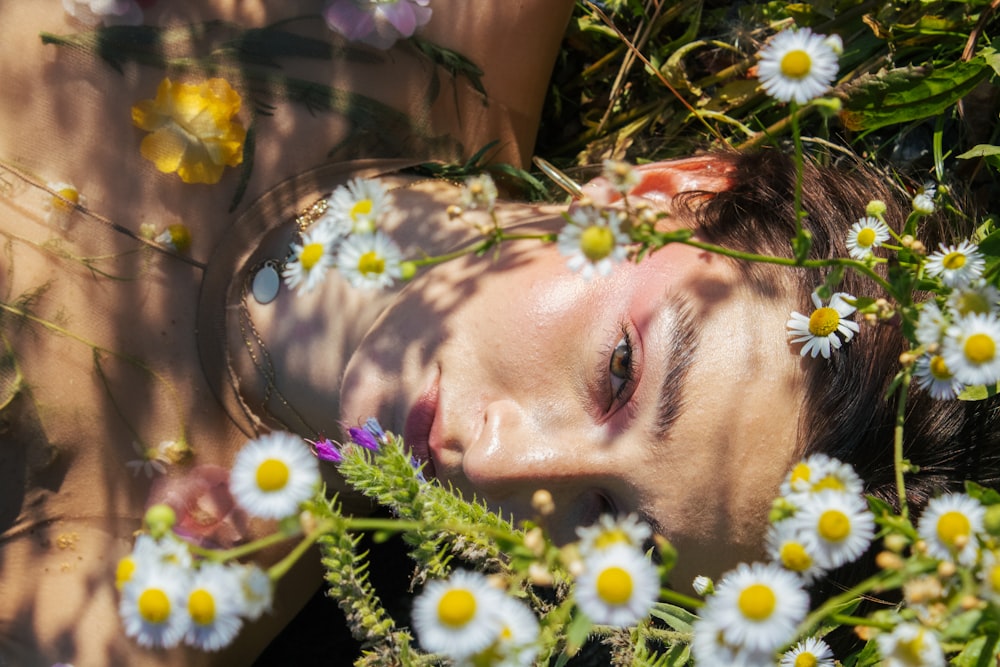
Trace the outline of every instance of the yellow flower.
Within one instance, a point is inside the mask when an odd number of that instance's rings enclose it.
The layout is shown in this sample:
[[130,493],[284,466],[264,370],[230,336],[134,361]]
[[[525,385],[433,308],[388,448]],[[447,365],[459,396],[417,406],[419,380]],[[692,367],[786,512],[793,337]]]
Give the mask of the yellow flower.
[[142,156],[153,162],[160,171],[166,173],[176,172],[185,183],[215,183],[220,180],[225,166],[238,166],[242,161],[246,130],[238,119],[234,118],[240,109],[241,97],[224,78],[213,78],[199,84],[176,83],[166,77],[159,85],[155,100],[141,100],[132,107],[132,120],[137,127],[151,133],[144,138],[140,148]]

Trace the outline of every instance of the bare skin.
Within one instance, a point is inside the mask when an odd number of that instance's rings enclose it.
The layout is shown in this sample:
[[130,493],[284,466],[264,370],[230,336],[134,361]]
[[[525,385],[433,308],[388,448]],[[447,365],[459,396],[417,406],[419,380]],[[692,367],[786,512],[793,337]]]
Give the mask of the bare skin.
[[[17,366],[5,365],[0,456],[0,561],[0,662],[28,667],[62,661],[82,665],[247,664],[302,605],[319,582],[315,558],[283,580],[273,612],[242,633],[236,645],[219,655],[178,650],[149,652],[124,637],[116,611],[115,564],[128,550],[150,495],[151,479],[128,468],[137,441],[148,447],[181,438],[194,449],[194,459],[167,472],[174,479],[194,465],[227,465],[248,436],[220,407],[199,367],[195,332],[197,299],[204,266],[232,221],[279,182],[326,162],[330,148],[348,137],[349,127],[332,115],[313,114],[302,106],[276,98],[274,113],[258,124],[257,160],[239,209],[228,212],[239,173],[231,168],[217,185],[191,185],[157,171],[138,154],[143,133],[130,125],[129,109],[137,100],[153,98],[163,71],[127,64],[121,76],[93,56],[41,44],[39,32],[66,34],[83,29],[66,18],[58,0],[9,4],[0,23],[0,75],[6,92],[0,100],[1,224],[4,240],[0,292],[4,306],[2,334]],[[490,105],[465,83],[442,76],[442,91],[428,115],[433,131],[457,139],[462,148],[454,155],[421,154],[417,157],[467,157],[491,140],[501,140],[495,159],[521,165],[530,153],[549,70],[572,2],[498,3],[473,11],[465,0],[439,0],[424,35],[482,64]],[[408,112],[428,91],[428,66],[405,47],[392,53],[391,77],[378,75],[390,67],[295,63],[294,75],[319,82],[335,82]],[[321,2],[160,2],[146,11],[146,23],[178,25],[218,18],[253,26],[320,11]],[[186,263],[135,240],[143,222],[161,229],[180,221],[190,228],[194,240]],[[328,334],[350,351],[379,309],[369,308],[333,322]],[[83,209],[53,217],[52,181],[71,183],[81,192]],[[456,239],[445,233],[422,242],[427,253],[453,246]],[[217,536],[222,542],[246,538],[256,531],[231,527]],[[509,35],[501,26],[518,32],[520,48],[515,54],[500,48]],[[325,36],[321,20],[302,30]]]

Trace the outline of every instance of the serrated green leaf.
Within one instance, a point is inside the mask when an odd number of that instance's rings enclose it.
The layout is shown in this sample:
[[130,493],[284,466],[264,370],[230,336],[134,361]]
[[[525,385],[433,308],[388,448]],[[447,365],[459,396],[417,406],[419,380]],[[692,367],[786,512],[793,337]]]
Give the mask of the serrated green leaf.
[[989,505],[1000,504],[1000,494],[997,490],[982,486],[972,481],[966,481],[965,484],[966,493],[972,497],[978,500],[984,505]]
[[991,233],[979,242],[978,247],[981,253],[990,257],[1000,257],[1000,230]]
[[664,622],[671,628],[680,632],[691,632],[693,623],[698,618],[695,614],[687,610],[677,606],[661,602],[656,604],[650,613],[650,615]]
[[847,128],[854,131],[869,131],[890,125],[915,121],[941,114],[978,85],[991,70],[983,57],[978,57],[966,62],[958,62],[936,69],[913,67],[881,71],[875,74],[862,76],[841,91],[845,107],[839,116]]

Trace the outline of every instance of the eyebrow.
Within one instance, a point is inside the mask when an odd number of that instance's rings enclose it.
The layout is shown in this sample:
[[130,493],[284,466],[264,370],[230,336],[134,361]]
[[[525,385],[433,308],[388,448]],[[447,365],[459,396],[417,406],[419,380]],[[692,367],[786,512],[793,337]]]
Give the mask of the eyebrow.
[[693,312],[689,303],[684,297],[677,295],[669,295],[665,307],[674,314],[673,331],[670,337],[662,371],[662,380],[659,390],[652,434],[659,444],[669,439],[671,429],[683,411],[685,388],[689,370],[693,362],[694,354],[699,338]]

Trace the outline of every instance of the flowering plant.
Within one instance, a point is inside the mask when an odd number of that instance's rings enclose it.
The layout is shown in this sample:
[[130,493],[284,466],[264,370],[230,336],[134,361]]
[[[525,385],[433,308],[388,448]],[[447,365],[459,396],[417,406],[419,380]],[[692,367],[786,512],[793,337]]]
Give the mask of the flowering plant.
[[[545,518],[553,512],[551,496],[542,488],[533,497],[535,516],[517,525],[423,477],[400,438],[372,422],[352,430],[349,443],[314,442],[316,457],[333,463],[351,486],[391,512],[391,519],[346,516],[320,490],[304,442],[281,434],[281,446],[251,460],[236,493],[245,507],[279,519],[279,531],[259,542],[224,551],[185,546],[183,586],[153,577],[120,576],[126,632],[148,644],[187,642],[210,650],[231,637],[227,629],[256,611],[246,600],[219,602],[219,630],[206,613],[191,614],[191,595],[225,596],[198,583],[201,568],[233,567],[259,547],[298,536],[300,544],[266,574],[275,582],[312,542],[320,544],[329,588],[363,650],[356,664],[565,664],[591,637],[607,640],[614,665],[834,665],[834,645],[851,639],[837,657],[841,665],[992,665],[1000,651],[1000,492],[971,483],[929,499],[919,517],[912,516],[906,478],[918,472],[904,454],[907,404],[922,391],[936,400],[973,401],[995,395],[1000,377],[1000,235],[990,217],[964,238],[927,249],[920,239],[929,214],[955,205],[943,183],[912,193],[912,210],[899,230],[886,224],[884,203],[873,199],[844,230],[845,257],[814,257],[810,233],[799,223],[789,255],[766,257],[693,239],[690,230],[662,231],[657,213],[628,200],[615,210],[578,208],[556,239],[571,268],[591,277],[616,269],[614,265],[676,242],[736,259],[826,272],[813,291],[811,311],[789,313],[787,340],[811,364],[833,364],[859,341],[861,328],[898,320],[906,347],[887,397],[897,403],[899,419],[891,438],[895,499],[865,495],[866,482],[852,467],[830,456],[810,455],[790,469],[772,506],[764,561],[741,564],[715,581],[701,576],[693,582],[694,597],[665,586],[678,556],[668,541],[631,517],[603,516],[596,525],[579,529],[575,542],[559,547],[549,539]],[[881,110],[866,97],[878,86],[902,90],[898,72],[846,98],[826,97],[835,81],[842,44],[817,32],[781,33],[762,48],[754,90],[788,117],[761,134],[791,133],[801,189],[804,154],[800,120],[846,105],[844,123],[875,130],[889,112],[898,123],[912,110]],[[358,214],[377,209],[382,200],[371,184],[346,190],[339,216],[291,247],[285,277],[291,287],[310,290],[336,262],[336,243],[372,232]],[[369,560],[357,547],[363,533],[402,534],[417,566],[411,632],[391,617],[367,574]],[[811,586],[867,557],[874,561],[870,572],[839,591],[810,597]],[[492,210],[496,190],[481,177],[467,182],[461,204]],[[621,161],[607,161],[604,176],[626,196],[636,184],[635,172]],[[147,533],[159,549],[178,549],[169,524],[154,512],[147,519]],[[861,275],[886,295],[879,298],[840,290],[845,271]],[[464,252],[482,253],[511,237],[497,226]],[[361,272],[365,252],[380,253],[372,247],[345,264]],[[138,563],[149,546],[141,536],[131,559]],[[411,271],[455,255],[412,261]],[[795,214],[800,223],[807,213],[796,190]],[[267,509],[273,494],[280,494],[282,513]],[[974,66],[985,72],[993,55],[985,52]],[[979,155],[997,155],[996,147],[979,147]],[[170,616],[187,599],[189,612]],[[128,558],[119,572],[131,572]]]

